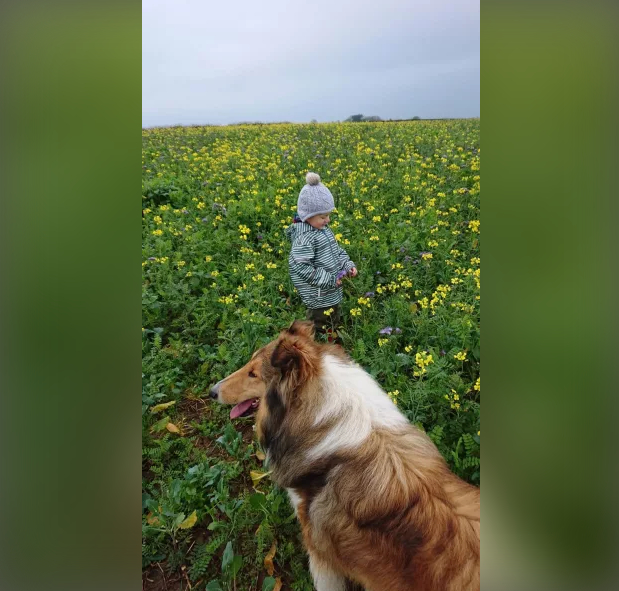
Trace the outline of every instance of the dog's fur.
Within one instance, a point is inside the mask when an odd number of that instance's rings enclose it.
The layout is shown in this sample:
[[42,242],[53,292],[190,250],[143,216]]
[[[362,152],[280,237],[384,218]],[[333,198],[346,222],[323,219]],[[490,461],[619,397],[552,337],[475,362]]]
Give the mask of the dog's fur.
[[316,344],[311,323],[296,321],[273,342],[256,352],[248,364],[215,386],[220,402],[231,404],[250,398],[260,398],[256,420],[258,438],[266,450],[273,480],[288,491],[299,520],[317,591],[345,591],[347,578],[372,591],[466,591],[479,590],[480,490],[458,478],[451,471],[429,437],[409,423],[374,380],[337,346]]

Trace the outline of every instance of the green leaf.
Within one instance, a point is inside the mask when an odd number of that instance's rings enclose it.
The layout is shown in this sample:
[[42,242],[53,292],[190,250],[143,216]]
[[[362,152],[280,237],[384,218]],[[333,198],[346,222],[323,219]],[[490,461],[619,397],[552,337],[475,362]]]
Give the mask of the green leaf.
[[169,422],[170,418],[171,417],[167,416],[154,423],[151,429],[152,431],[157,432],[161,431],[166,428],[166,426]]
[[222,572],[226,571],[231,563],[234,556],[232,547],[232,543],[229,541],[227,544],[222,557]]
[[263,582],[262,591],[272,591],[275,585],[276,581],[274,577],[266,577]]
[[184,513],[180,513],[179,515],[178,513],[174,521],[174,525],[176,526],[180,526],[185,519],[185,517],[186,517]]
[[258,493],[254,493],[249,498],[249,503],[252,508],[257,509],[263,509],[266,505],[266,498],[264,494]]
[[220,583],[216,580],[211,580],[206,586],[206,591],[223,591],[220,585]]
[[230,572],[230,576],[234,578],[237,574],[241,567],[242,566],[243,558],[241,555],[235,555],[232,560]]

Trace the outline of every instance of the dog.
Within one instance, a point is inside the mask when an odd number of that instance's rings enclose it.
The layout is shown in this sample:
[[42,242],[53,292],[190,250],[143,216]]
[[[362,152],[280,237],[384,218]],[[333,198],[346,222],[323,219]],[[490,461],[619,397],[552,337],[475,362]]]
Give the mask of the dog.
[[371,376],[355,363],[339,345],[315,343],[312,323],[297,320],[274,341],[255,352],[248,364],[214,386],[210,396],[233,406],[231,419],[256,410],[256,431],[276,483],[287,490],[300,524],[316,591],[345,591],[351,581],[370,591],[474,591],[480,588],[480,490],[454,475],[430,438],[407,420]]

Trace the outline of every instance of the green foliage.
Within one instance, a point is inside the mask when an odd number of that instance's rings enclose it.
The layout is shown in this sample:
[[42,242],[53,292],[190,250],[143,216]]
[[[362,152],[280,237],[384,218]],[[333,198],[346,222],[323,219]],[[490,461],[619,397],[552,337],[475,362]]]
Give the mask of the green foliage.
[[216,551],[225,543],[225,536],[219,535],[220,536],[215,536],[207,543],[200,544],[195,547],[190,557],[191,565],[189,569],[189,576],[193,584],[194,583],[204,577],[210,564],[214,557]]
[[[331,228],[357,265],[359,276],[344,280],[343,327],[338,331],[346,349],[385,389],[410,421],[427,432],[451,467],[460,476],[476,484],[480,482],[480,331],[479,120],[384,123],[201,127],[143,130],[143,261],[142,308],[143,566],[163,564],[168,572],[185,573],[198,589],[246,589],[255,591],[268,551],[276,541],[275,572],[292,591],[313,590],[295,516],[285,493],[263,478],[254,490],[248,473],[265,470],[250,442],[252,417],[230,422],[228,409],[207,400],[208,387],[246,363],[253,351],[270,341],[281,328],[306,312],[289,279],[287,265],[289,246],[282,232],[291,221],[306,172],[314,169],[334,194],[338,211],[332,217]],[[189,527],[180,527],[195,512],[198,519]],[[158,404],[175,402],[159,412],[151,412]],[[169,422],[179,427],[179,434],[167,431]]]

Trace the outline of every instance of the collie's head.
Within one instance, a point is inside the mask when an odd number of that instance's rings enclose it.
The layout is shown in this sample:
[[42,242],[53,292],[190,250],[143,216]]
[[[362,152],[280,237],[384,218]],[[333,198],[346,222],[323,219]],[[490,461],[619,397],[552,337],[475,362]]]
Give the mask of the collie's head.
[[295,381],[309,377],[312,367],[317,366],[315,357],[321,345],[314,341],[314,324],[307,321],[296,321],[281,333],[278,338],[255,352],[249,362],[243,367],[214,385],[210,391],[210,396],[224,404],[235,405],[229,414],[232,419],[251,414],[259,408],[266,395],[269,384],[274,380],[281,381],[290,386]]

